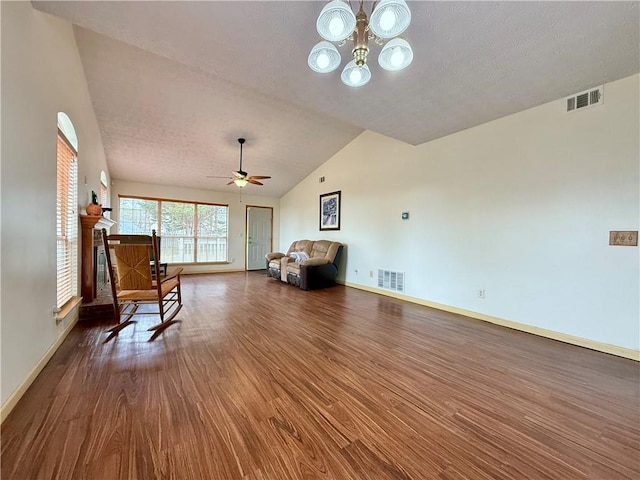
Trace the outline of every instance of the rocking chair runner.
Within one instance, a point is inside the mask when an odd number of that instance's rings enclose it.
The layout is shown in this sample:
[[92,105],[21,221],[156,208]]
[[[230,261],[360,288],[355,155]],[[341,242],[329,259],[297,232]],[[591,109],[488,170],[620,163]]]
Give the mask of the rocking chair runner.
[[[160,276],[160,268],[153,268],[150,259],[159,259],[157,238],[154,230],[152,236],[144,235],[107,235],[106,229],[102,229],[102,235],[106,253],[106,261],[110,280],[117,325],[108,331],[115,334],[133,322],[131,318],[135,315],[159,314],[161,322],[147,329],[159,331],[174,323],[173,320],[182,307],[180,284],[180,274],[183,268],[175,268],[164,277]],[[138,311],[140,304],[158,304],[158,311]]]

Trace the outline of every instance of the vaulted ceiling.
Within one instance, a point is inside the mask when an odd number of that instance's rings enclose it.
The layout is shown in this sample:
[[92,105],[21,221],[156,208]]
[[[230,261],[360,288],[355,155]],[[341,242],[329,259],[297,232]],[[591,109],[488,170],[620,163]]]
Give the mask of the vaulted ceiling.
[[[347,88],[339,79],[341,69],[321,76],[307,67],[308,52],[319,39],[314,23],[324,3],[319,1],[113,2],[32,2],[35,8],[72,22],[112,177],[117,179],[224,191],[238,187],[207,175],[228,175],[239,167],[238,137],[246,137],[243,169],[253,175],[272,175],[263,187],[247,185],[247,193],[279,197],[366,129],[416,145],[639,72],[640,70],[639,2],[443,2],[409,1],[413,21],[403,36],[414,48],[414,61],[404,72],[386,72],[377,65],[378,46],[372,44],[369,62],[373,75],[370,83],[358,89]],[[350,55],[349,44],[339,48],[344,65]],[[365,2],[365,11],[371,12],[371,2]]]

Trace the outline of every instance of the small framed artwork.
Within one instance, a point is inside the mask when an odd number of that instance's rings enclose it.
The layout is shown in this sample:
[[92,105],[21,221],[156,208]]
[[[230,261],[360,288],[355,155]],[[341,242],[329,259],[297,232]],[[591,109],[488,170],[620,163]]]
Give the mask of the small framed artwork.
[[340,225],[341,191],[337,191],[320,195],[320,230],[340,230]]

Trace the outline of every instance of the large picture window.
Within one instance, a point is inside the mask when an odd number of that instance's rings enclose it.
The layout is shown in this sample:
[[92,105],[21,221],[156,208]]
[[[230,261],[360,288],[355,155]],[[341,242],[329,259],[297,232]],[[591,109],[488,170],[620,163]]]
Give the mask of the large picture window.
[[124,234],[149,234],[155,229],[160,239],[160,258],[163,263],[211,263],[227,261],[228,223],[228,205],[222,205],[172,200],[119,196],[119,233]]

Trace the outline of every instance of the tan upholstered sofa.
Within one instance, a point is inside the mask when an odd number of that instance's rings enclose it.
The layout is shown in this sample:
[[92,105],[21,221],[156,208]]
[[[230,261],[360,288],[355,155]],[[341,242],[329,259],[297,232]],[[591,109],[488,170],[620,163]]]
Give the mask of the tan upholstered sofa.
[[293,242],[286,253],[273,252],[266,255],[267,275],[305,290],[317,289],[331,286],[335,284],[338,269],[338,265],[343,248],[342,243],[323,240],[316,241],[308,240],[298,240]]

